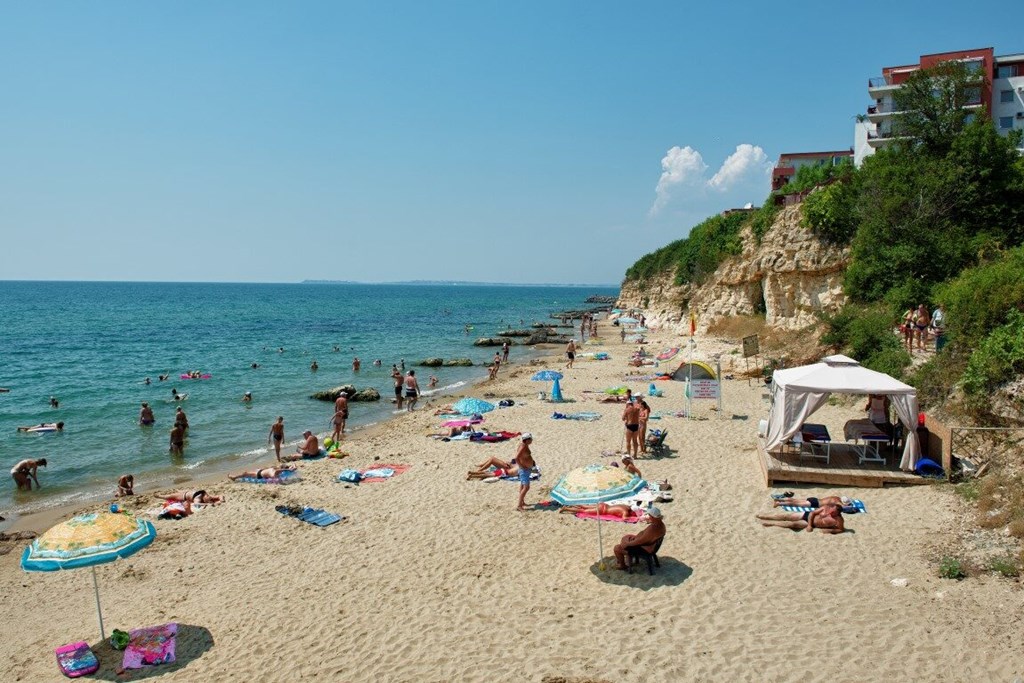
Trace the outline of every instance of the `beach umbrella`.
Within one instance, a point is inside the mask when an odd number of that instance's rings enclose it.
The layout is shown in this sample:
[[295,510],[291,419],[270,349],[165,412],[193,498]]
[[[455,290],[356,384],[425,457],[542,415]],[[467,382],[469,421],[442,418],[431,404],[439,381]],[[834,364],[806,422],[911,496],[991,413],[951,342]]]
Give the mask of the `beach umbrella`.
[[563,374],[557,371],[551,370],[543,370],[538,372],[531,377],[531,381],[553,381],[553,385],[551,395],[553,401],[562,401],[563,399],[560,388],[559,380],[563,378]]
[[151,543],[157,537],[153,524],[130,515],[106,512],[81,514],[57,525],[34,540],[25,550],[21,559],[21,567],[26,571],[53,571],[86,567],[91,568],[99,622],[102,640],[105,636],[95,566],[134,554]]
[[[591,505],[633,496],[646,487],[648,482],[622,468],[592,464],[572,470],[563,476],[551,491],[551,498],[563,505]],[[603,555],[603,544],[601,530],[601,520],[598,514],[599,567],[604,570]]]
[[635,318],[628,316],[623,317],[619,317],[617,321],[621,324],[635,324],[639,323],[639,320]]
[[453,410],[461,414],[466,415],[481,414],[495,410],[495,405],[476,398],[463,398],[458,401],[452,406]]

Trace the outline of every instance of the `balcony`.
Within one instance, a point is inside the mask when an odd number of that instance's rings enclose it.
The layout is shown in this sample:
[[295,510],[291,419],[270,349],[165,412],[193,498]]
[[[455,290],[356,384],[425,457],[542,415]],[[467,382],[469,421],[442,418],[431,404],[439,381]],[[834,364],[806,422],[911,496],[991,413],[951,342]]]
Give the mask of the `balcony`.
[[878,130],[874,131],[868,131],[867,136],[867,141],[870,146],[875,149],[886,145],[895,140],[906,139],[906,136],[902,136],[890,130]]
[[885,101],[881,104],[872,105],[867,108],[867,116],[870,121],[877,124],[890,117],[895,114],[901,113],[901,111],[896,109],[895,103],[889,101]]
[[868,92],[871,97],[875,99],[879,99],[884,95],[899,89],[900,85],[890,83],[886,77],[874,77],[869,79],[868,86]]

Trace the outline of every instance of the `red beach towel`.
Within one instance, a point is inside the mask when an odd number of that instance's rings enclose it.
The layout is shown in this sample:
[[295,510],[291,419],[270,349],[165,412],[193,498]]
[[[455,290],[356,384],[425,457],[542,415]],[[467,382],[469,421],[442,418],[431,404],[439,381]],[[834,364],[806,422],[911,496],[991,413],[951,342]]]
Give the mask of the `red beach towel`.
[[[397,476],[410,469],[411,465],[401,464],[387,464],[383,463],[378,464],[360,471],[362,472],[386,468],[394,469],[394,476]],[[360,480],[360,483],[370,483],[387,481],[391,477],[368,477]]]
[[633,515],[624,519],[617,515],[606,514],[602,515],[592,512],[579,512],[574,515],[581,519],[598,519],[600,516],[601,521],[620,522],[635,524],[642,518],[642,515],[639,516]]

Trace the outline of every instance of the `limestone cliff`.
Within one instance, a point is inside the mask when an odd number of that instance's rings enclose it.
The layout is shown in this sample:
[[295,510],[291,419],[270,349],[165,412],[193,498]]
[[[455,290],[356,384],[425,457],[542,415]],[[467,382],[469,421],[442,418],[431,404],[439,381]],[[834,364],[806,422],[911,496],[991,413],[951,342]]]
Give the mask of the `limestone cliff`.
[[782,209],[759,244],[749,228],[742,229],[742,253],[724,261],[706,281],[698,285],[674,285],[674,268],[644,282],[624,282],[618,303],[619,308],[641,307],[652,325],[674,327],[681,333],[687,328],[690,309],[696,314],[699,328],[703,329],[719,318],[740,315],[764,314],[768,327],[798,329],[815,323],[817,311],[837,311],[845,302],[842,281],[849,259],[849,249],[823,243],[800,224],[800,204]]

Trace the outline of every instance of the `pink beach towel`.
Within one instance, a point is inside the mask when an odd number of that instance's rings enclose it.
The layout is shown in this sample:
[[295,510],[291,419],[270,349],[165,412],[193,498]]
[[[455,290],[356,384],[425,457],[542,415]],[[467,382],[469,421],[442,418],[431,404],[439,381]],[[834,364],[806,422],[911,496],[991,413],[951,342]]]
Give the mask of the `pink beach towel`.
[[[363,472],[382,469],[386,468],[394,470],[394,476],[398,476],[408,470],[412,465],[398,464],[378,464],[374,466],[361,471],[361,474]],[[360,480],[360,483],[371,483],[388,481],[391,477],[368,477]]]
[[175,659],[177,623],[169,623],[161,625],[137,629],[130,631],[130,641],[125,651],[122,664],[123,669],[137,669],[147,665],[153,665],[173,663]]
[[579,512],[574,515],[581,519],[598,519],[600,516],[601,521],[620,522],[635,524],[642,518],[642,515],[639,516],[633,515],[624,519],[617,515],[606,514],[602,515],[592,512]]

